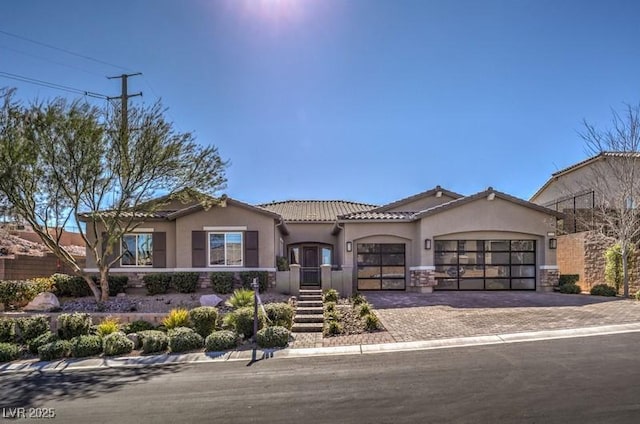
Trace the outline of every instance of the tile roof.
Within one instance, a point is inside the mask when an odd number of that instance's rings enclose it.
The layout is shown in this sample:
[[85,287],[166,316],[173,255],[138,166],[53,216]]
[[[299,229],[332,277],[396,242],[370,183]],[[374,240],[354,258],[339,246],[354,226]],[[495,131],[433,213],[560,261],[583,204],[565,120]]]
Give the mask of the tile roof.
[[273,202],[257,206],[281,216],[285,221],[296,222],[334,222],[338,216],[371,210],[377,206],[375,205],[346,201],[335,200],[289,200],[287,201]]
[[450,197],[455,199],[463,197],[463,195],[447,190],[438,185],[438,186],[420,193],[386,204],[379,207],[374,210],[381,212],[407,204],[421,199],[427,197],[436,195],[436,193],[440,192]]
[[412,220],[415,215],[415,212],[386,212],[366,211],[361,212],[357,212],[345,215],[339,216],[339,219],[348,220]]

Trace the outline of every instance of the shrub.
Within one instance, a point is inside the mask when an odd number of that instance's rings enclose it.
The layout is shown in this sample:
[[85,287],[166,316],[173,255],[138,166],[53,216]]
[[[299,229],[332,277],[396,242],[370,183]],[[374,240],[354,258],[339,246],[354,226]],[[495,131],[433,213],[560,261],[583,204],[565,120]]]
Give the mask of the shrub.
[[13,343],[16,339],[16,320],[9,318],[2,318],[0,321],[0,342],[5,343]]
[[256,340],[259,347],[265,348],[286,347],[289,341],[290,333],[288,329],[281,326],[273,326],[264,328],[259,331],[256,336]]
[[116,332],[108,335],[103,338],[103,346],[104,354],[108,356],[112,356],[125,354],[129,353],[133,350],[134,346],[134,342],[128,339],[124,333],[120,332]]
[[45,315],[34,315],[29,317],[24,317],[16,319],[16,325],[19,335],[19,339],[24,343],[36,338],[41,335],[49,332],[50,328],[49,317]]
[[561,286],[567,284],[576,284],[579,280],[581,275],[577,274],[563,274],[559,276],[559,286]]
[[[615,288],[616,293],[619,291],[623,284],[624,277],[623,275],[622,250],[620,244],[616,243],[605,251],[605,279],[608,284]],[[629,270],[634,269],[635,263],[634,247],[630,246],[628,249],[627,256],[628,268]]]
[[324,312],[327,313],[331,313],[336,311],[336,302],[331,301],[329,302],[325,302],[323,306],[324,308]]
[[189,311],[189,320],[192,324],[195,331],[203,337],[206,337],[214,331],[218,317],[218,312],[215,307],[205,306],[201,306],[193,309]]
[[562,293],[567,294],[580,294],[581,290],[579,286],[575,284],[571,283],[571,284],[567,283],[559,287],[559,291]]
[[120,324],[118,318],[111,317],[109,316],[104,319],[98,325],[96,331],[97,335],[103,337],[109,334],[116,332],[120,330]]
[[143,331],[152,330],[156,327],[152,323],[142,320],[137,320],[125,325],[123,330],[125,334],[136,333]]
[[591,296],[592,295],[603,296],[613,297],[617,295],[617,292],[615,288],[610,286],[606,284],[597,284],[592,287],[590,291]]
[[338,335],[342,333],[343,332],[343,328],[339,321],[335,320],[331,320],[326,322],[323,328],[323,334],[326,336],[334,335]]
[[325,321],[340,321],[341,317],[342,317],[340,313],[336,310],[335,310],[331,312],[326,312],[324,313],[324,317]]
[[189,313],[187,309],[181,308],[172,309],[167,316],[163,319],[162,323],[167,329],[171,329],[179,327],[185,327],[189,325]]
[[[246,339],[247,339],[253,336],[253,325],[254,315],[253,308],[249,307],[242,307],[225,315],[224,320],[225,326],[233,329],[237,334],[241,335]],[[264,317],[259,313],[258,329],[261,329],[264,325]]]
[[33,354],[38,354],[39,347],[44,345],[58,340],[58,336],[55,334],[49,331],[31,340],[27,343],[27,347],[29,351]]
[[289,269],[289,263],[287,257],[283,256],[277,256],[276,259],[276,266],[278,271],[288,271]]
[[17,308],[22,307],[35,298],[40,292],[52,291],[51,281],[50,279],[40,278],[39,279],[23,281],[14,281],[10,280],[4,281],[0,281],[0,303],[4,304],[6,308]]
[[351,302],[354,306],[362,304],[367,302],[366,298],[361,294],[356,292],[351,296]]
[[234,283],[234,277],[233,273],[229,272],[211,272],[209,276],[213,290],[219,294],[227,294],[232,292]]
[[334,289],[325,289],[323,293],[323,301],[326,302],[337,302],[339,298],[339,296],[338,292]]
[[43,345],[38,348],[38,355],[41,361],[49,361],[63,358],[70,355],[71,343],[67,340],[57,340]]
[[252,283],[254,278],[258,278],[259,286],[259,293],[263,292],[267,289],[268,285],[268,271],[248,271],[246,272],[240,272],[239,275],[242,282],[243,288],[248,289],[252,289]]
[[364,303],[360,305],[359,306],[358,310],[358,314],[360,317],[364,317],[369,314],[372,313],[371,305],[368,303]]
[[180,293],[195,293],[198,285],[199,277],[199,273],[193,272],[179,272],[171,275],[171,286]]
[[178,327],[173,329],[169,330],[168,334],[169,342],[169,347],[171,352],[183,352],[202,348],[205,340],[191,328],[183,327]]
[[158,273],[154,274],[146,274],[143,278],[143,282],[146,288],[148,295],[152,295],[163,294],[167,293],[171,285],[171,275],[164,273]]
[[635,299],[638,301],[640,301],[640,290],[638,290],[635,295]]
[[205,340],[205,351],[222,351],[232,349],[236,347],[238,342],[238,335],[232,331],[224,330],[216,331],[207,336]]
[[[128,283],[128,277],[126,276],[108,275],[107,279],[109,286],[109,296],[115,296],[119,293],[125,293]],[[92,276],[92,280],[100,287],[99,276]]]
[[86,313],[80,313],[76,312],[71,314],[60,314],[57,319],[58,334],[61,339],[67,340],[82,335],[87,335],[89,334],[92,323],[90,315]]
[[163,352],[167,350],[169,341],[167,334],[161,331],[155,330],[146,330],[138,333],[142,343],[142,352],[146,354],[150,353]]
[[381,326],[380,323],[379,319],[374,313],[370,313],[365,316],[364,317],[364,321],[365,329],[370,332],[373,331],[379,330]]
[[11,343],[0,342],[0,363],[5,362],[9,362],[18,359],[20,356],[20,350],[19,346]]
[[83,335],[74,338],[70,340],[70,350],[71,356],[79,358],[79,357],[83,357],[99,355],[102,351],[102,338],[97,335]]
[[91,290],[86,281],[82,277],[63,274],[54,274],[51,278],[53,281],[54,291],[57,296],[68,297],[80,297],[91,296],[92,294]]
[[292,306],[287,303],[272,303],[265,305],[266,318],[268,319],[268,326],[276,326],[283,327],[290,330],[292,326],[293,322],[294,310]]
[[244,289],[236,289],[233,293],[225,303],[229,306],[235,308],[239,308],[248,306],[253,305],[254,301],[254,293],[252,290]]

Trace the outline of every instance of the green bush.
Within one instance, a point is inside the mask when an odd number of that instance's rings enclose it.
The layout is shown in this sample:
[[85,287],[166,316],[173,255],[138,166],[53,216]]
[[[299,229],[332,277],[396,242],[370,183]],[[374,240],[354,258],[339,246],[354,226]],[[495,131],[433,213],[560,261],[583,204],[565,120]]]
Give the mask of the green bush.
[[[616,293],[619,291],[623,284],[624,277],[621,245],[617,243],[605,250],[605,281],[613,287],[615,288]],[[627,254],[627,265],[629,271],[635,268],[635,263],[634,246],[629,246]]]
[[284,327],[290,330],[292,326],[293,322],[294,310],[292,306],[287,303],[270,303],[265,305],[265,309],[267,320],[269,326],[277,326]]
[[5,343],[12,343],[16,341],[16,323],[15,319],[9,318],[0,318],[0,342]]
[[253,305],[254,301],[254,291],[242,288],[234,291],[233,293],[225,303],[228,306],[235,308],[239,308]]
[[67,340],[57,340],[43,345],[38,348],[38,355],[41,361],[48,361],[60,359],[69,356],[71,348],[71,343]]
[[10,280],[0,281],[0,303],[4,304],[6,308],[19,308],[24,306],[36,297],[39,293],[53,290],[51,279],[45,278],[39,278],[37,279],[22,281],[16,281]]
[[325,322],[323,329],[323,333],[325,336],[338,335],[342,333],[343,331],[343,327],[341,323],[340,325],[340,322],[336,320],[330,320]]
[[372,313],[371,305],[368,303],[361,303],[363,304],[359,305],[358,311],[358,315],[361,317],[364,317],[369,314]]
[[27,342],[27,347],[30,352],[35,355],[38,354],[39,347],[44,345],[58,340],[59,339],[57,335],[50,331],[49,331]]
[[257,343],[259,347],[263,348],[267,348],[286,347],[289,341],[290,333],[288,329],[280,326],[274,326],[272,327],[266,327],[258,331],[256,338]]
[[352,305],[356,306],[367,302],[366,298],[361,294],[357,292],[355,292],[351,297],[351,301]]
[[[109,286],[109,296],[115,296],[119,293],[125,293],[128,283],[128,276],[108,275],[107,279]],[[92,276],[92,280],[100,287],[99,276]]]
[[635,299],[638,301],[640,301],[640,290],[638,290],[635,295]]
[[102,320],[98,325],[96,329],[96,334],[102,337],[120,330],[120,326],[119,319],[114,317],[109,316]]
[[339,298],[339,293],[334,289],[325,289],[323,292],[323,301],[326,302],[337,302]]
[[105,356],[112,356],[125,354],[129,353],[133,350],[134,346],[134,342],[128,339],[124,333],[120,332],[116,332],[108,335],[103,338],[103,348]]
[[24,344],[31,340],[36,338],[41,335],[49,332],[50,328],[49,317],[45,315],[35,315],[27,317],[21,317],[16,320],[16,326],[19,338]]
[[227,294],[233,292],[234,280],[234,274],[230,272],[211,272],[209,276],[214,293],[215,292],[219,294]]
[[199,273],[195,272],[179,272],[171,275],[171,285],[174,289],[180,293],[195,293],[198,285],[199,279]]
[[224,330],[220,331],[216,331],[207,336],[205,340],[205,351],[222,351],[232,349],[236,347],[238,342],[238,335],[232,331]]
[[326,313],[331,313],[336,311],[336,302],[334,301],[326,301],[323,306],[325,314]]
[[163,294],[167,293],[171,285],[171,275],[166,273],[157,273],[153,274],[146,274],[143,278],[143,282],[146,288],[148,295],[152,295]]
[[189,311],[189,320],[197,333],[203,337],[206,337],[214,331],[218,317],[218,312],[215,307],[205,306],[200,306]]
[[81,335],[74,338],[70,340],[70,352],[72,357],[80,358],[81,357],[95,356],[101,354],[103,349],[102,344],[102,338],[97,335]]
[[67,340],[82,335],[89,335],[92,323],[90,314],[76,312],[71,314],[60,314],[57,319],[58,336],[62,339]]
[[571,283],[566,283],[558,288],[561,293],[568,294],[579,294],[581,293],[581,289],[578,285]]
[[373,313],[369,313],[368,315],[364,316],[364,321],[365,329],[370,332],[378,330],[381,328],[381,325],[378,317]]
[[123,330],[125,334],[138,333],[142,331],[151,330],[155,328],[154,324],[143,320],[137,320],[125,325]]
[[16,344],[0,342],[0,363],[5,362],[9,362],[18,359],[20,356],[20,347]]
[[189,326],[189,313],[187,309],[181,308],[177,308],[171,310],[167,316],[163,319],[162,323],[167,329],[171,329],[179,327],[185,327]]
[[289,271],[289,263],[287,257],[283,256],[277,256],[276,259],[276,266],[278,271]]
[[340,320],[342,316],[339,311],[335,310],[332,310],[334,311],[324,313],[324,317],[325,321],[340,321]]
[[169,347],[171,352],[183,352],[202,348],[205,340],[191,328],[183,327],[178,327],[168,331]]
[[581,275],[577,274],[563,274],[559,276],[559,286],[562,286],[566,284],[576,284],[579,280]]
[[[241,335],[246,339],[247,339],[253,336],[253,328],[254,312],[252,307],[244,307],[233,311],[225,315],[224,320],[225,326],[234,330],[237,334]],[[259,312],[258,329],[261,329],[264,325],[264,316]]]
[[601,296],[614,297],[618,294],[615,288],[610,286],[606,284],[597,284],[592,287],[589,294],[594,295]]
[[152,353],[163,352],[167,350],[169,341],[167,334],[161,331],[155,330],[147,330],[141,331],[138,334],[141,340],[142,346],[142,352],[146,354]]
[[239,274],[240,280],[241,278],[243,288],[248,289],[252,289],[252,283],[254,278],[258,278],[259,286],[259,293],[264,292],[268,287],[268,271],[247,271],[245,272],[240,272]]
[[92,295],[91,289],[87,283],[82,277],[63,274],[54,274],[51,278],[53,281],[54,291],[57,296],[66,297],[83,297]]

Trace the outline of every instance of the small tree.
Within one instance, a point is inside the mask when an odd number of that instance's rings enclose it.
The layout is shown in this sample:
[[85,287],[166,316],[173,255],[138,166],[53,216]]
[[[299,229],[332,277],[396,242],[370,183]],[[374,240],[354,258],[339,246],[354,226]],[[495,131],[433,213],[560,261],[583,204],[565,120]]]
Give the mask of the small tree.
[[[605,252],[605,279],[607,283],[615,288],[617,293],[624,284],[624,277],[622,259],[621,248],[619,244],[615,244],[607,249]],[[630,250],[628,253],[628,265],[631,270],[634,266],[634,250]]]
[[[31,225],[44,244],[85,279],[97,301],[108,299],[108,271],[122,256],[114,248],[120,245],[122,236],[134,229],[164,204],[150,200],[160,195],[167,201],[178,199],[197,201],[207,207],[215,202],[214,194],[225,185],[224,171],[226,164],[213,146],[204,147],[196,143],[191,133],[176,133],[171,123],[166,121],[160,104],[129,109],[130,131],[122,131],[120,110],[110,113],[108,108],[100,109],[78,101],[68,102],[63,99],[27,106],[14,100],[14,90],[0,90],[0,191],[19,215]],[[64,227],[71,223],[77,227],[87,246],[87,253],[93,257],[100,274],[99,286],[82,270],[75,257],[59,244]]]

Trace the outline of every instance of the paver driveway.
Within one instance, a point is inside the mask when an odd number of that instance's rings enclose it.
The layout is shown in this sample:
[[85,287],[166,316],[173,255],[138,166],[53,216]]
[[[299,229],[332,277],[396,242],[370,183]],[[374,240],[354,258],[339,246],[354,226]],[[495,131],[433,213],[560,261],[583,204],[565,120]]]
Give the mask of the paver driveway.
[[640,301],[629,300],[582,295],[568,295],[557,293],[517,292],[437,292],[429,294],[420,294],[401,292],[371,292],[365,294],[392,338],[398,342],[522,332],[584,327],[635,322],[640,322]]

